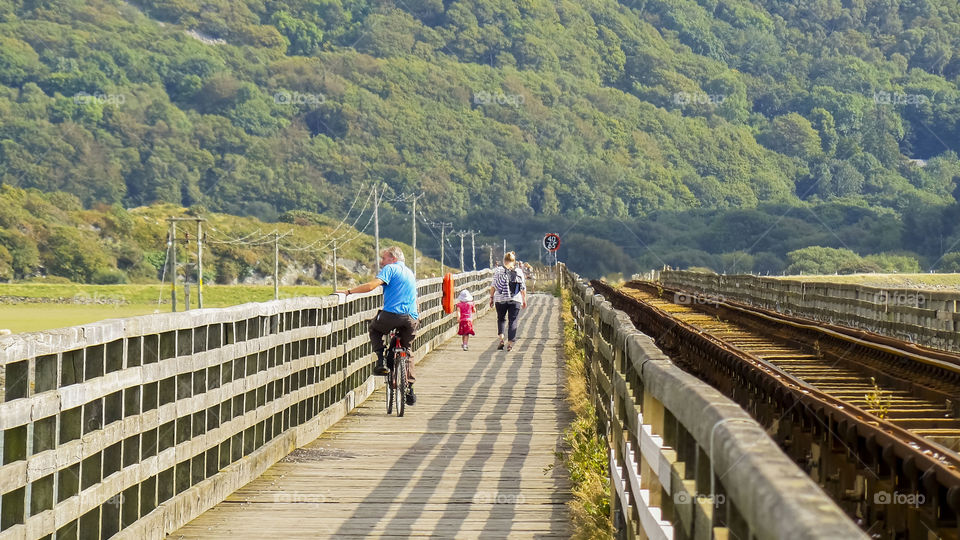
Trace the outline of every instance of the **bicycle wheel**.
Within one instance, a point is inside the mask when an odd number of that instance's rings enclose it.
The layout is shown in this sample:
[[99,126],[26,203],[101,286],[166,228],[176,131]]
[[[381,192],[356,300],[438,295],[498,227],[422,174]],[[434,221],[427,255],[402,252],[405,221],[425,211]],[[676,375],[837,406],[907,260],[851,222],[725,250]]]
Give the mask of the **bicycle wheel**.
[[393,402],[394,398],[393,395],[394,391],[391,384],[391,375],[384,375],[386,390],[386,411],[388,415],[392,413],[393,407]]
[[[392,413],[393,409],[394,394],[395,392],[394,386],[392,383],[392,379],[396,373],[391,370],[391,372],[383,376],[385,381],[386,393],[386,411],[388,415]],[[388,350],[386,354],[391,354]]]
[[407,382],[406,365],[406,353],[402,352],[396,356],[394,371],[396,374],[396,381],[395,398],[397,410],[397,417],[403,417],[405,410]]

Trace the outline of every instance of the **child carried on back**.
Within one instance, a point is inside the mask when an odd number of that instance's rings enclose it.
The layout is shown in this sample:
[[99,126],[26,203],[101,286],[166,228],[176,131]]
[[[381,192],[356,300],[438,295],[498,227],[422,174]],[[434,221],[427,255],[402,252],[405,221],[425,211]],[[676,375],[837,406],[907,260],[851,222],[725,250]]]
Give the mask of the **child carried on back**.
[[462,348],[464,351],[468,350],[469,335],[475,335],[473,327],[472,315],[475,311],[472,294],[467,290],[463,290],[458,297],[458,301],[457,308],[459,312],[459,324],[458,335],[462,336]]

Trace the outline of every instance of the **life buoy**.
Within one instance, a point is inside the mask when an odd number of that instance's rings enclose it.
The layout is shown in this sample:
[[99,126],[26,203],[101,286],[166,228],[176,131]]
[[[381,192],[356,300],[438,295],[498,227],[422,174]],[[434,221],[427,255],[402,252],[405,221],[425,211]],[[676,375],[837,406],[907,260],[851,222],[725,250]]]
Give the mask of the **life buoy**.
[[442,294],[442,304],[444,311],[448,314],[453,313],[455,306],[455,283],[452,273],[446,273],[443,279]]

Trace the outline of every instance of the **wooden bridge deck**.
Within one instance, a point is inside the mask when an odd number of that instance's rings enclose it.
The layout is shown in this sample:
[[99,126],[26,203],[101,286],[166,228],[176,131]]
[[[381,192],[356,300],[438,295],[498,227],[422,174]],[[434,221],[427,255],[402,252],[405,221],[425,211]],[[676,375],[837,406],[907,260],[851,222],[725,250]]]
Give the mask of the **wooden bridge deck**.
[[531,295],[530,306],[522,312],[517,346],[510,352],[496,350],[496,317],[492,313],[477,320],[469,352],[461,351],[459,336],[452,339],[418,363],[416,388],[419,402],[401,418],[386,415],[383,388],[312,443],[291,454],[218,505],[172,534],[169,538],[299,538],[381,536],[412,537],[571,537],[565,502],[571,497],[563,469],[543,472],[553,462],[562,431],[572,418],[563,399],[559,301],[547,295]]

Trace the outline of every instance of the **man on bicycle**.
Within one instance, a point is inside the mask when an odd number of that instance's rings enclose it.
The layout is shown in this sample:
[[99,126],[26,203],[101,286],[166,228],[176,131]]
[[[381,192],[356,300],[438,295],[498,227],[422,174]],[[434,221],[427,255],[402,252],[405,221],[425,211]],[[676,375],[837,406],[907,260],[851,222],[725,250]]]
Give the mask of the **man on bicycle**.
[[[393,246],[381,252],[380,270],[376,278],[371,281],[343,291],[347,294],[368,292],[383,286],[384,306],[370,322],[369,333],[372,346],[378,359],[373,372],[378,375],[390,374],[385,362],[383,336],[396,329],[403,347],[409,350],[416,333],[418,322],[416,282],[414,274],[404,263],[404,254],[398,246]],[[412,355],[408,353],[406,357],[406,367],[408,382],[406,401],[407,405],[414,405],[417,400],[413,390],[414,376]]]

